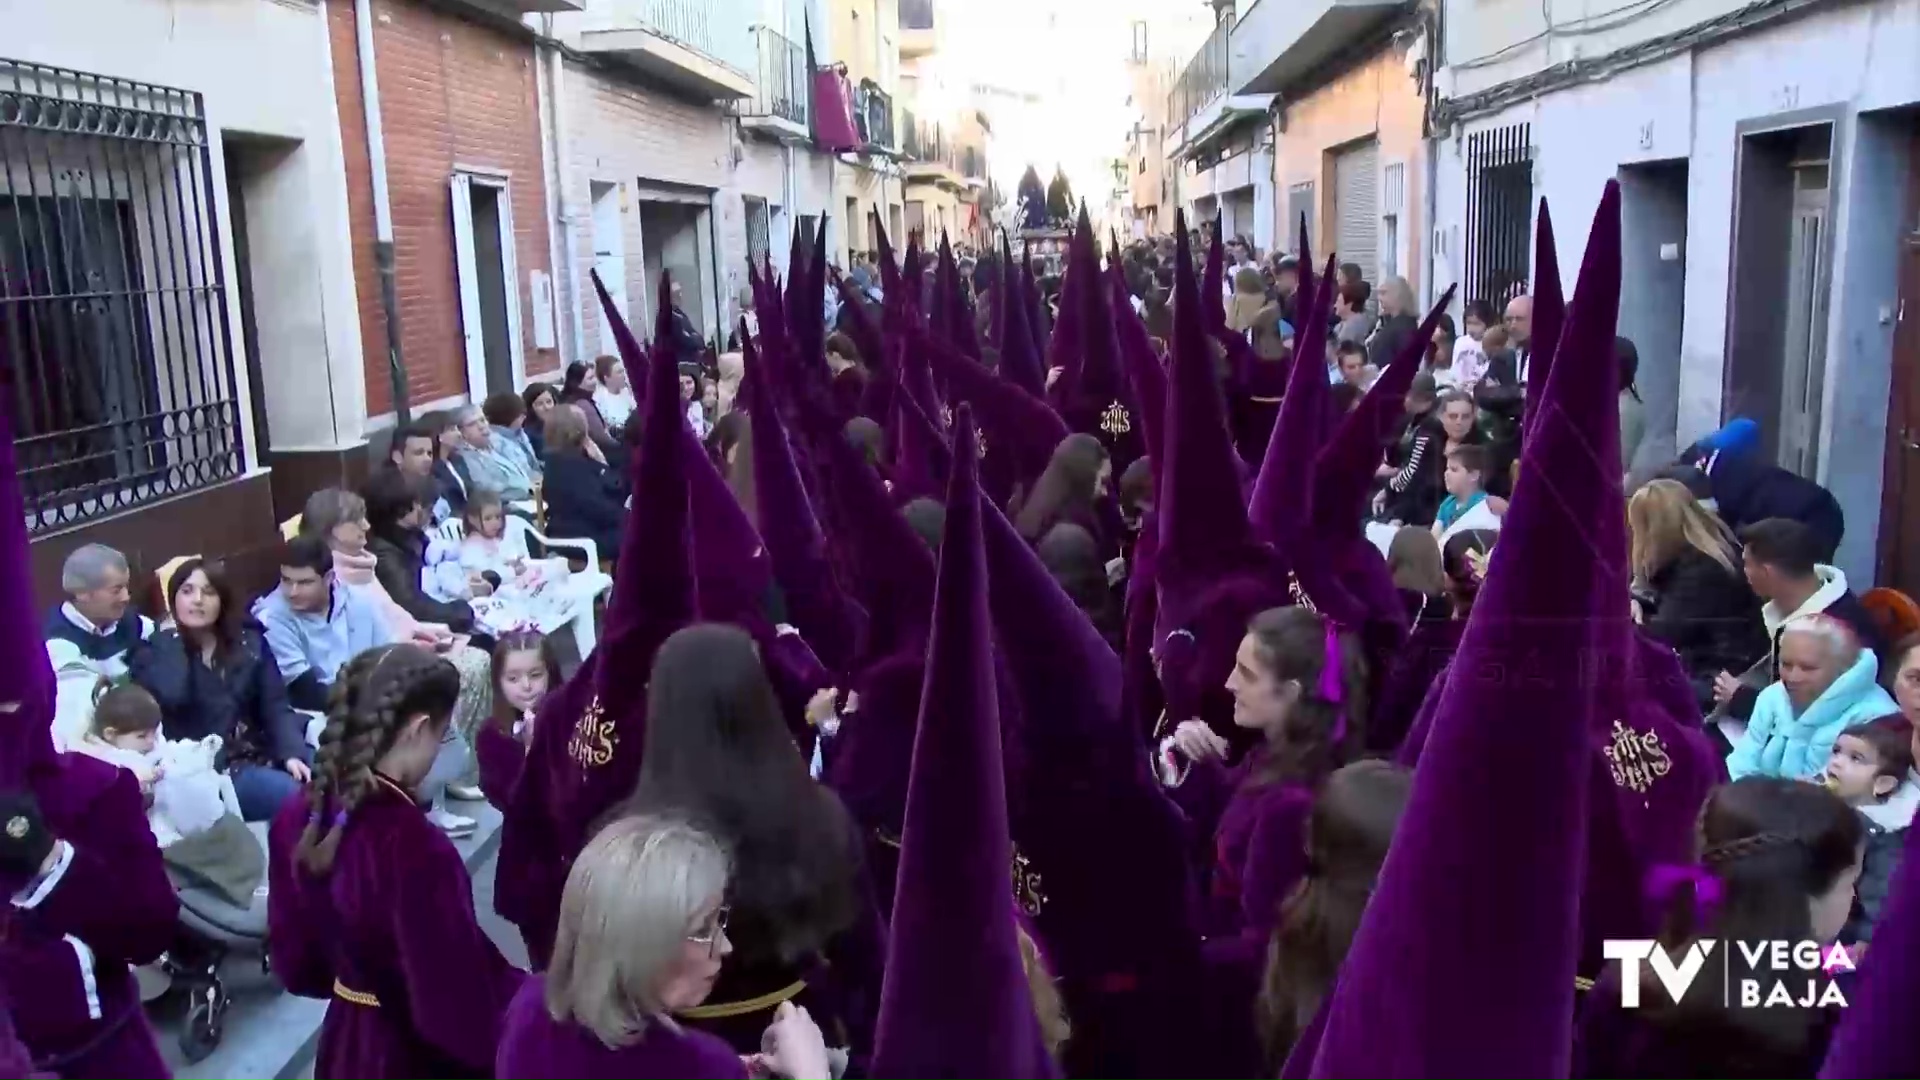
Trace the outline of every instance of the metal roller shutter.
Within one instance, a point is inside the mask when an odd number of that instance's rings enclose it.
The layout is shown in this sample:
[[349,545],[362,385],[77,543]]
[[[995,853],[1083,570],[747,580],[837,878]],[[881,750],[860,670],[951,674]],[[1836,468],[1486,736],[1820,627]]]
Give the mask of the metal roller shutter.
[[1340,154],[1335,158],[1336,250],[1341,262],[1359,264],[1368,283],[1378,285],[1377,235],[1379,224],[1378,188],[1378,143],[1369,142]]

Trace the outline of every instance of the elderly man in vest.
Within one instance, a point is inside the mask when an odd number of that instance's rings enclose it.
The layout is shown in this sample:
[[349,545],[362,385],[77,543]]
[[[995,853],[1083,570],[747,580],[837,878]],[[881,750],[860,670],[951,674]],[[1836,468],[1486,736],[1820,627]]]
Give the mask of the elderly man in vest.
[[101,678],[120,683],[128,676],[128,651],[142,646],[154,631],[153,621],[129,609],[129,566],[123,553],[101,544],[87,544],[70,553],[62,568],[62,588],[70,598],[50,613],[42,633],[59,684],[53,739],[62,751],[85,734],[92,710],[93,693]]

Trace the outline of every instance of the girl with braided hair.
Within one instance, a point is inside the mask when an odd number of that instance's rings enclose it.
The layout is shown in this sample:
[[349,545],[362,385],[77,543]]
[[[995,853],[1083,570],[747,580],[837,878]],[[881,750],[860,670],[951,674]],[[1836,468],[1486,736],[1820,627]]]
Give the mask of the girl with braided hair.
[[395,644],[367,650],[348,662],[333,686],[325,728],[306,791],[285,803],[272,824],[269,842],[269,939],[273,966],[291,993],[330,1000],[317,1051],[315,1077],[490,1077],[501,1016],[521,980],[476,922],[469,872],[451,841],[430,822],[418,800],[460,696],[460,674],[449,661],[416,644]]
[[1825,1006],[1741,1008],[1742,982],[1756,981],[1762,1002],[1777,985],[1798,1001],[1808,992],[1808,981],[1834,979],[1844,995],[1851,995],[1851,972],[1782,972],[1749,963],[1739,944],[1813,941],[1825,948],[1838,938],[1849,916],[1861,867],[1864,833],[1858,814],[1821,783],[1755,776],[1717,788],[1702,811],[1698,834],[1700,861],[1698,867],[1660,867],[1650,882],[1669,895],[1649,898],[1668,905],[1659,944],[1678,961],[1694,943],[1712,940],[1715,948],[1676,1004],[1646,962],[1639,965],[1639,1008],[1622,1007],[1620,967],[1610,965],[1586,999],[1577,1035],[1574,1076],[1606,1077],[1812,1077],[1819,1071],[1839,1010]]

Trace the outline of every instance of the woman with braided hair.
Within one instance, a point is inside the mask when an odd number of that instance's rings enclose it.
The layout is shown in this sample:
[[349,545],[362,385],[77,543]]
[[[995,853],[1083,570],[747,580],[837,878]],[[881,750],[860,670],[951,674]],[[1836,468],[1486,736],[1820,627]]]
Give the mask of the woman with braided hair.
[[451,841],[431,823],[417,800],[460,696],[460,675],[451,663],[420,645],[395,644],[364,651],[348,663],[334,686],[311,781],[300,797],[288,799],[272,824],[269,846],[269,937],[272,965],[291,993],[330,1000],[318,1047],[315,1077],[490,1077],[503,1011],[522,980],[476,922],[469,873]]
[[[1757,775],[1717,788],[1702,812],[1699,828],[1700,864],[1693,867],[1658,867],[1648,885],[1652,900],[1669,905],[1659,943],[1678,964],[1695,944],[1709,940],[1726,955],[1709,955],[1677,1003],[1644,962],[1631,974],[1611,964],[1586,998],[1577,1037],[1574,1075],[1600,1077],[1814,1077],[1820,1068],[1839,1011],[1819,999],[1829,979],[1850,996],[1852,971],[1776,971],[1764,955],[1756,968],[1741,948],[1776,942],[1816,942],[1824,949],[1836,940],[1848,919],[1861,866],[1864,832],[1858,815],[1825,785]],[[1741,1007],[1744,981],[1756,982],[1761,1001],[1777,987],[1795,999],[1792,1007]],[[1633,974],[1639,981],[1637,1010],[1622,1005],[1622,979]],[[1814,1004],[1799,1006],[1813,983]]]

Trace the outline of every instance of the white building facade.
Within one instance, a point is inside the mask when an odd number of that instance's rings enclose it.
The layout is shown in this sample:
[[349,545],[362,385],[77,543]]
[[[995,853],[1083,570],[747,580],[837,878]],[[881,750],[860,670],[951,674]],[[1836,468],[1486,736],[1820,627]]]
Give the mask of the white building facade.
[[1606,180],[1622,183],[1626,275],[1620,329],[1639,349],[1639,389],[1649,405],[1649,441],[1640,462],[1657,462],[1737,414],[1758,420],[1775,460],[1826,485],[1841,500],[1848,527],[1838,560],[1852,579],[1920,587],[1920,565],[1901,551],[1920,547],[1920,531],[1902,527],[1906,506],[1920,499],[1919,451],[1905,398],[1912,380],[1920,214],[1912,184],[1920,159],[1920,0],[1739,4],[1732,0],[1688,0],[1609,15],[1561,0],[1542,6],[1515,0],[1448,0],[1433,123],[1436,216],[1430,238],[1430,295],[1457,281],[1463,296],[1499,304],[1531,280],[1531,219],[1539,196],[1553,207],[1562,278],[1571,286],[1581,262],[1588,222]]

